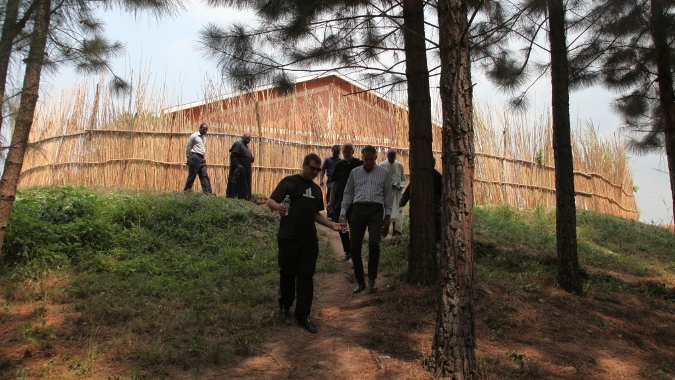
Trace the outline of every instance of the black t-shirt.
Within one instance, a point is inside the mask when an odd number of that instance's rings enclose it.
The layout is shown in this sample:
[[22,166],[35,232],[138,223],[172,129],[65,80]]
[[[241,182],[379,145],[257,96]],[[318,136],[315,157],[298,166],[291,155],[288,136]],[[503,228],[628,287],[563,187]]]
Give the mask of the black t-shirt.
[[336,198],[342,195],[346,186],[347,181],[352,170],[355,168],[363,165],[363,161],[356,158],[354,158],[350,161],[342,160],[336,164],[333,174],[332,178],[333,182],[338,182],[338,187],[336,190],[335,196]]
[[282,216],[278,233],[278,238],[291,239],[317,239],[317,232],[315,222],[316,213],[324,210],[323,196],[320,188],[317,184],[310,180],[303,178],[299,173],[282,179],[273,192],[269,197],[280,203],[283,201],[286,195],[290,195],[290,207],[288,215]]

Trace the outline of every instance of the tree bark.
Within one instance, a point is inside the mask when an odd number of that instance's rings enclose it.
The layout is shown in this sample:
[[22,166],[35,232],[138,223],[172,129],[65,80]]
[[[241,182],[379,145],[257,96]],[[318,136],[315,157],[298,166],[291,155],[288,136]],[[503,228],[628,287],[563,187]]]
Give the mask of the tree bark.
[[441,66],[440,94],[443,110],[443,209],[441,271],[438,309],[432,355],[426,361],[428,368],[438,377],[460,380],[476,378],[475,333],[473,297],[473,217],[474,137],[472,115],[472,93],[470,51],[468,36],[467,0],[440,0],[438,4],[439,36],[439,49]]
[[549,37],[551,53],[552,109],[553,139],[556,195],[556,233],[558,264],[558,273],[557,278],[558,286],[566,291],[579,295],[583,295],[583,290],[577,254],[576,217],[576,212],[571,133],[569,110],[569,90],[568,55],[566,42],[565,21],[565,13],[563,0],[548,0],[549,22]]
[[410,156],[410,182],[415,184],[411,190],[410,215],[410,226],[411,236],[410,241],[407,279],[410,284],[430,285],[438,282],[438,270],[436,258],[435,226],[433,216],[433,170],[431,102],[424,25],[424,4],[422,0],[403,0],[404,32],[404,45],[406,56],[406,75],[408,86],[408,109]]
[[665,128],[664,133],[664,141],[670,178],[673,219],[675,222],[675,101],[673,93],[673,76],[670,70],[671,54],[667,39],[666,20],[662,0],[651,0],[651,31],[654,42],[659,90],[659,100],[663,111]]
[[30,132],[32,125],[39,93],[40,77],[44,61],[50,18],[50,0],[35,0],[39,3],[36,8],[33,30],[31,36],[22,89],[19,109],[17,115],[3,174],[0,180],[0,250],[6,233],[7,225],[15,197]]
[[4,121],[4,104],[7,80],[10,61],[15,39],[23,30],[26,24],[25,18],[34,10],[34,5],[27,10],[28,14],[24,15],[24,19],[20,20],[18,19],[21,0],[8,0],[5,7],[5,16],[2,27],[2,33],[0,37],[0,132]]

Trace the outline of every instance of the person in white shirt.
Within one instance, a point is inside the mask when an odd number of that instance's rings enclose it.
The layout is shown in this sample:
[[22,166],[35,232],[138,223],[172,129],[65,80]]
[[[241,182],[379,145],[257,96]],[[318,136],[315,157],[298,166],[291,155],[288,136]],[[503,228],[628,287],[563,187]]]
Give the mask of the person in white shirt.
[[[402,189],[405,189],[406,178],[403,165],[400,161],[396,160],[397,152],[395,148],[389,148],[387,152],[387,160],[383,161],[380,166],[388,170],[391,178],[391,184],[393,200],[391,215],[392,233],[393,236],[401,235],[402,231],[402,208],[399,207],[399,203],[402,195]],[[388,229],[383,232],[383,237],[387,235]]]
[[202,123],[199,127],[199,131],[192,134],[188,140],[185,151],[187,160],[186,164],[189,168],[188,175],[184,189],[186,192],[191,191],[196,177],[199,176],[199,178],[203,193],[208,194],[212,194],[212,190],[209,178],[207,172],[207,166],[205,158],[206,147],[206,135],[208,131],[208,124]]
[[353,293],[358,293],[365,290],[364,270],[361,255],[361,247],[367,228],[369,235],[369,251],[368,268],[369,288],[371,292],[377,290],[376,280],[379,262],[381,234],[383,230],[388,230],[392,205],[392,192],[389,173],[386,169],[376,164],[377,152],[373,146],[367,145],[361,150],[363,165],[353,169],[349,175],[341,204],[340,220],[345,217],[351,205],[351,219],[349,223],[351,238],[351,247],[350,251],[353,264],[356,283]]

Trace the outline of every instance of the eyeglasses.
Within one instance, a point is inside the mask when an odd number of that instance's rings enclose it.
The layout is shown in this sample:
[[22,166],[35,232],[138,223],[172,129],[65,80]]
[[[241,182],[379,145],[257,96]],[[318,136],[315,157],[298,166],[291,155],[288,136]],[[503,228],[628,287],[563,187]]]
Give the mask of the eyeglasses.
[[315,167],[311,165],[307,164],[307,165],[309,168],[309,169],[317,172],[321,171],[321,168],[319,167]]

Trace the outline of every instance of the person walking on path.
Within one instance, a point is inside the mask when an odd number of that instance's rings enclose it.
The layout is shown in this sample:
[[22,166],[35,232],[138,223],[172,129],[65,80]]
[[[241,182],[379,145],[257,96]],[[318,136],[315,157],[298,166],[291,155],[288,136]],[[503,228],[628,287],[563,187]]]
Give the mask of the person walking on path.
[[[319,248],[315,222],[337,231],[344,230],[341,225],[333,223],[319,212],[325,210],[321,189],[314,181],[320,171],[321,160],[318,155],[311,153],[304,157],[300,174],[285,177],[279,183],[268,199],[266,204],[271,210],[279,213],[281,217],[277,238],[279,251],[278,258],[278,263],[280,270],[280,292],[278,317],[284,319],[290,317],[289,308],[293,305],[297,291],[297,302],[294,315],[300,325],[310,333],[316,333],[317,329],[309,317],[311,309],[313,296],[313,280]],[[284,200],[287,196],[290,200],[289,207],[284,206]]]
[[340,218],[346,217],[347,210],[353,206],[350,224],[351,240],[351,252],[356,283],[353,293],[358,293],[365,290],[364,270],[361,255],[361,248],[366,229],[368,229],[369,237],[369,249],[368,270],[369,288],[371,292],[377,290],[376,282],[380,252],[380,243],[382,231],[389,229],[392,201],[392,190],[389,172],[384,168],[376,164],[377,152],[373,146],[367,145],[361,150],[363,165],[352,170],[350,174],[344,191]]
[[[337,163],[333,175],[333,184],[331,188],[330,197],[327,207],[328,212],[332,215],[333,221],[339,222],[340,218],[342,198],[347,181],[352,170],[357,167],[362,166],[364,162],[353,156],[354,150],[353,144],[348,142],[342,145],[342,152],[344,159]],[[345,229],[340,235],[342,245],[344,253],[342,260],[348,262],[351,258],[351,245],[349,232]],[[351,207],[346,211],[346,219],[349,223],[351,219]]]
[[[402,194],[402,190],[405,186],[406,178],[403,165],[400,161],[396,160],[397,152],[395,148],[389,148],[387,152],[387,160],[383,161],[380,166],[388,170],[391,178],[391,183],[393,200],[391,213],[392,235],[394,236],[401,235],[402,231],[402,213],[403,209],[398,207]],[[383,231],[383,237],[385,237],[388,233],[388,229]]]
[[248,200],[251,198],[252,184],[252,164],[254,161],[254,157],[248,146],[251,140],[251,134],[247,132],[242,135],[242,139],[234,143],[230,149],[230,165],[228,182],[226,192],[227,198],[235,198]]
[[[321,171],[319,175],[319,185],[323,187],[323,178],[325,174],[327,176],[326,187],[326,204],[330,203],[330,197],[331,189],[333,181],[334,170],[337,164],[341,161],[340,154],[340,145],[332,145],[332,155],[325,158],[321,167]],[[333,220],[329,212],[328,214],[328,219]]]
[[208,131],[208,124],[202,123],[199,127],[199,131],[190,135],[187,142],[185,151],[187,160],[186,164],[189,168],[188,175],[184,189],[185,192],[192,191],[195,179],[198,175],[203,193],[208,194],[212,194],[212,190],[209,178],[207,172],[207,166],[205,158],[206,148],[206,135]]

